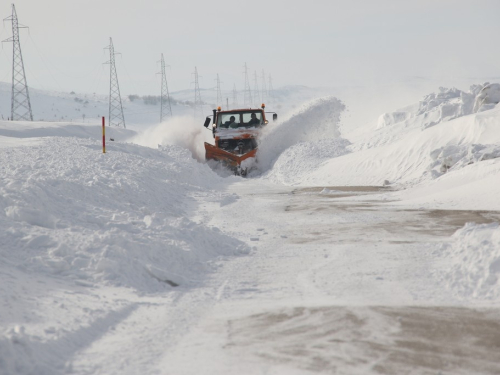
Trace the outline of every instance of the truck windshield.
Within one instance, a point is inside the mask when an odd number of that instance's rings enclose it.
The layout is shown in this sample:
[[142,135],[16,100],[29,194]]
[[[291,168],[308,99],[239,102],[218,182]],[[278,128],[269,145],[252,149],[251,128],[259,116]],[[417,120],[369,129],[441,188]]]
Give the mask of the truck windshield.
[[249,127],[260,126],[262,123],[262,112],[236,112],[234,113],[223,113],[219,114],[217,124],[218,128],[228,128]]

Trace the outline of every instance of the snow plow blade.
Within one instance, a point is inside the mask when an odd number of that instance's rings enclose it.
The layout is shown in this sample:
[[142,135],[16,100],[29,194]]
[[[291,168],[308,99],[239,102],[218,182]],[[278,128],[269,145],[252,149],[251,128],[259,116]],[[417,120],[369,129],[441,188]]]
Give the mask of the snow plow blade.
[[230,167],[236,168],[240,166],[241,162],[256,155],[257,149],[254,149],[244,154],[236,154],[229,152],[210,144],[205,142],[206,160],[214,160],[219,161],[224,163]]

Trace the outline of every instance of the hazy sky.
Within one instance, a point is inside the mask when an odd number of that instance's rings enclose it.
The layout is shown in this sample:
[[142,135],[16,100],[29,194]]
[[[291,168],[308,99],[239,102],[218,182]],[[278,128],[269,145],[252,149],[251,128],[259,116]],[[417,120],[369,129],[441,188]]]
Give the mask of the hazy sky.
[[[104,48],[112,36],[116,51],[123,54],[117,58],[117,67],[122,94],[159,94],[158,61],[162,52],[170,68],[167,72],[170,91],[192,88],[194,66],[198,67],[201,88],[214,87],[217,72],[221,77],[223,89],[232,89],[234,82],[239,90],[243,87],[243,63],[247,63],[253,78],[253,71],[272,73],[274,88],[287,84],[318,86],[356,85],[364,81],[404,80],[415,76],[433,79],[477,78],[478,82],[500,76],[500,50],[498,46],[500,6],[500,0],[437,0],[393,1],[361,0],[337,1],[255,0],[246,2],[222,0],[203,1],[171,0],[21,0],[15,2],[20,23],[31,27],[21,32],[22,49],[29,86],[36,88],[107,94],[109,78],[108,53]],[[12,45],[4,42],[0,60],[0,80],[10,82]],[[0,16],[7,17],[11,14],[11,3],[3,1],[0,6]],[[3,41],[11,36],[11,24],[5,21],[0,36]]]

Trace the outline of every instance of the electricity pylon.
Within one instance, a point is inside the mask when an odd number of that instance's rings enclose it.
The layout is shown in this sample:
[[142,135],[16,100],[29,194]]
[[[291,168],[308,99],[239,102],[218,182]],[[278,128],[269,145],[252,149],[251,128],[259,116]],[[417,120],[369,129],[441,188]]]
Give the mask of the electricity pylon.
[[161,55],[161,72],[158,74],[161,74],[161,94],[160,117],[160,122],[163,122],[168,115],[172,116],[172,112],[171,105],[168,88],[166,77],[165,69],[165,65],[163,53]]
[[267,89],[266,87],[265,72],[263,68],[261,77],[262,81],[261,94],[261,99],[262,103],[265,103],[267,99]]
[[33,121],[33,117],[24,66],[21,50],[19,35],[19,29],[28,27],[19,24],[14,4],[12,4],[12,15],[4,20],[11,21],[12,23],[12,36],[2,42],[13,42],[12,77],[11,110],[11,120],[18,121],[18,120]]
[[232,101],[233,109],[239,108],[238,107],[238,103],[237,92],[235,84],[233,84],[233,94]]
[[104,64],[110,64],[110,83],[109,106],[109,121],[108,119],[109,126],[113,125],[118,126],[124,125],[122,126],[126,129],[122,103],[119,88],[118,78],[116,70],[115,59],[115,55],[120,53],[114,52],[114,48],[111,36],[110,38],[110,43],[109,47],[104,48],[109,49],[110,53],[110,60]]
[[217,92],[216,107],[222,106],[222,97],[220,83],[219,75],[217,73],[216,83],[217,81]]
[[245,82],[244,85],[244,106],[245,108],[251,106],[252,100],[252,95],[250,85],[249,83],[248,72],[247,64],[245,62],[244,69]]
[[259,105],[260,93],[258,85],[258,78],[257,73],[258,72],[254,71],[254,96],[253,101],[255,106],[259,107],[261,105]]
[[201,117],[203,114],[202,103],[201,96],[201,92],[199,86],[199,78],[197,70],[197,67],[195,67],[195,72],[193,73],[195,77],[195,83],[194,81],[195,86],[195,90],[194,111],[194,116],[197,117]]

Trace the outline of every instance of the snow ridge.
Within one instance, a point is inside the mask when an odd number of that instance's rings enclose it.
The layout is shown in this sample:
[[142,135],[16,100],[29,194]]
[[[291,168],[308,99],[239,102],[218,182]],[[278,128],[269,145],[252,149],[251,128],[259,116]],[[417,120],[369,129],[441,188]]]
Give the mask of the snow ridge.
[[440,87],[438,92],[426,95],[417,105],[413,105],[394,112],[382,114],[379,118],[377,128],[379,129],[399,123],[404,123],[406,127],[419,127],[423,130],[443,122],[448,121],[471,114],[491,109],[500,101],[500,84],[494,84],[486,83],[471,86],[469,91],[463,91],[456,88],[446,88]]

